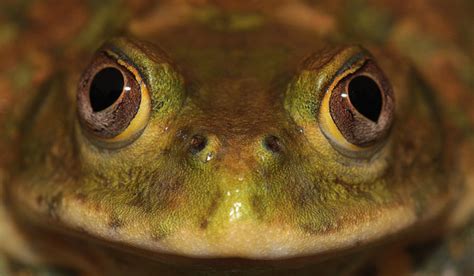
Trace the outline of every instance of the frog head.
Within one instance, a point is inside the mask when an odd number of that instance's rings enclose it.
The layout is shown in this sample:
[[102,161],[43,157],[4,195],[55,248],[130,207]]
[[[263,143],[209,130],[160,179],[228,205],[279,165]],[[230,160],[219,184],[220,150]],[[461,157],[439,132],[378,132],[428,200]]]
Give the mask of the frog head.
[[[442,180],[448,174],[447,165],[440,161],[444,154],[440,124],[427,88],[407,63],[374,46],[369,51],[361,46],[341,43],[327,43],[287,29],[264,28],[244,34],[194,26],[148,38],[119,37],[109,40],[96,53],[78,78],[66,85],[51,84],[40,108],[36,110],[22,142],[23,159],[17,175],[8,189],[16,209],[24,216],[40,225],[77,232],[80,236],[99,238],[109,243],[154,252],[204,258],[278,259],[338,252],[377,241],[385,237],[416,228],[441,214],[450,201],[451,185]],[[278,35],[283,29],[290,36],[285,38]]]

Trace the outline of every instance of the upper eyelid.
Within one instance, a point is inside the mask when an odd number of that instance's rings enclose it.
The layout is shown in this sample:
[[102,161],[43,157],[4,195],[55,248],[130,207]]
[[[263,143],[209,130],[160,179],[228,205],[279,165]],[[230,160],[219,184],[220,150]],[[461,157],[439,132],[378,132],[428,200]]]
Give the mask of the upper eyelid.
[[350,68],[357,62],[360,61],[364,61],[361,63],[363,63],[369,59],[370,59],[366,51],[362,51],[354,55],[344,63],[338,71],[336,71],[335,76],[342,74]]

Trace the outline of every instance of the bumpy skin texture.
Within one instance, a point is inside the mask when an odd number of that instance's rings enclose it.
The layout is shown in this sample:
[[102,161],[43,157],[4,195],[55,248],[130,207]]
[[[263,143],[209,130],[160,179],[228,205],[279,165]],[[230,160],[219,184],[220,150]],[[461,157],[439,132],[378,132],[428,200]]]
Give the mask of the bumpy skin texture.
[[[78,66],[63,65],[37,88],[31,88],[31,97],[17,103],[24,113],[8,120],[4,148],[12,148],[1,163],[2,207],[0,215],[5,230],[2,250],[13,263],[12,270],[30,270],[40,273],[44,267],[68,274],[72,271],[101,274],[161,271],[165,273],[184,272],[182,264],[205,273],[231,271],[259,274],[277,268],[283,272],[298,267],[308,272],[349,273],[374,266],[381,273],[391,267],[438,272],[447,268],[436,259],[446,255],[453,238],[438,246],[432,259],[415,247],[413,255],[421,255],[429,261],[401,265],[390,263],[391,251],[402,263],[405,244],[441,235],[453,223],[460,224],[470,217],[472,177],[462,170],[460,160],[469,163],[458,151],[471,152],[472,122],[453,125],[444,106],[437,104],[445,96],[433,90],[434,84],[415,60],[408,59],[412,53],[384,36],[385,30],[374,30],[365,37],[340,22],[337,30],[333,18],[323,13],[333,11],[336,16],[338,8],[291,2],[257,8],[229,2],[192,6],[185,4],[161,4],[144,19],[114,19],[115,25],[126,26],[122,36],[108,39],[103,47],[138,70],[151,98],[150,114],[143,132],[136,140],[119,148],[107,148],[86,134],[77,119],[76,98],[78,80],[87,63],[80,56],[90,57],[105,37],[91,31],[78,41],[85,45],[65,45],[63,56],[72,59]],[[392,83],[395,99],[395,121],[388,136],[374,153],[352,156],[340,152],[321,130],[321,109],[327,89],[347,62],[365,51],[353,42],[364,45]],[[472,252],[459,248],[447,267],[469,272]],[[176,21],[161,15],[178,14],[183,19]],[[466,226],[463,241],[473,241]],[[106,20],[109,27],[113,16],[95,15]],[[205,138],[205,146],[196,148],[196,141]],[[387,258],[373,256],[383,251]]]

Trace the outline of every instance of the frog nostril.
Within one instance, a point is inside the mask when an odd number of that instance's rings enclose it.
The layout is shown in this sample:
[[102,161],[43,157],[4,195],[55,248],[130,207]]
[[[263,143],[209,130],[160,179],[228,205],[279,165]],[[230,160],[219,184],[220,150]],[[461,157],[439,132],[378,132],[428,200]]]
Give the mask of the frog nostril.
[[274,153],[278,153],[281,152],[282,148],[281,144],[279,140],[276,136],[270,135],[266,137],[265,136],[263,143],[265,148],[270,151]]
[[208,141],[207,141],[206,137],[205,137],[201,135],[195,135],[191,138],[190,145],[190,151],[192,154],[196,154],[203,150],[206,146]]

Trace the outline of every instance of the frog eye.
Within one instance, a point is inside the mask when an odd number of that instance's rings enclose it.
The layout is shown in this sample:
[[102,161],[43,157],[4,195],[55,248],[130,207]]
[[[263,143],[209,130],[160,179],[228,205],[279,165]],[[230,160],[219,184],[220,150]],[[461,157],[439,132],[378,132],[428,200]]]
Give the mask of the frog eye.
[[333,144],[345,151],[362,151],[378,144],[386,138],[392,124],[394,115],[394,100],[392,88],[389,82],[379,67],[372,60],[368,59],[358,65],[358,67],[347,69],[336,77],[323,99],[320,111],[320,119],[323,132]]
[[84,73],[79,83],[77,100],[79,120],[83,129],[88,136],[102,145],[120,145],[132,141],[140,135],[147,122],[150,111],[150,108],[148,91],[137,70],[132,66],[121,60],[108,56],[106,53],[102,52],[97,54],[91,64]]

